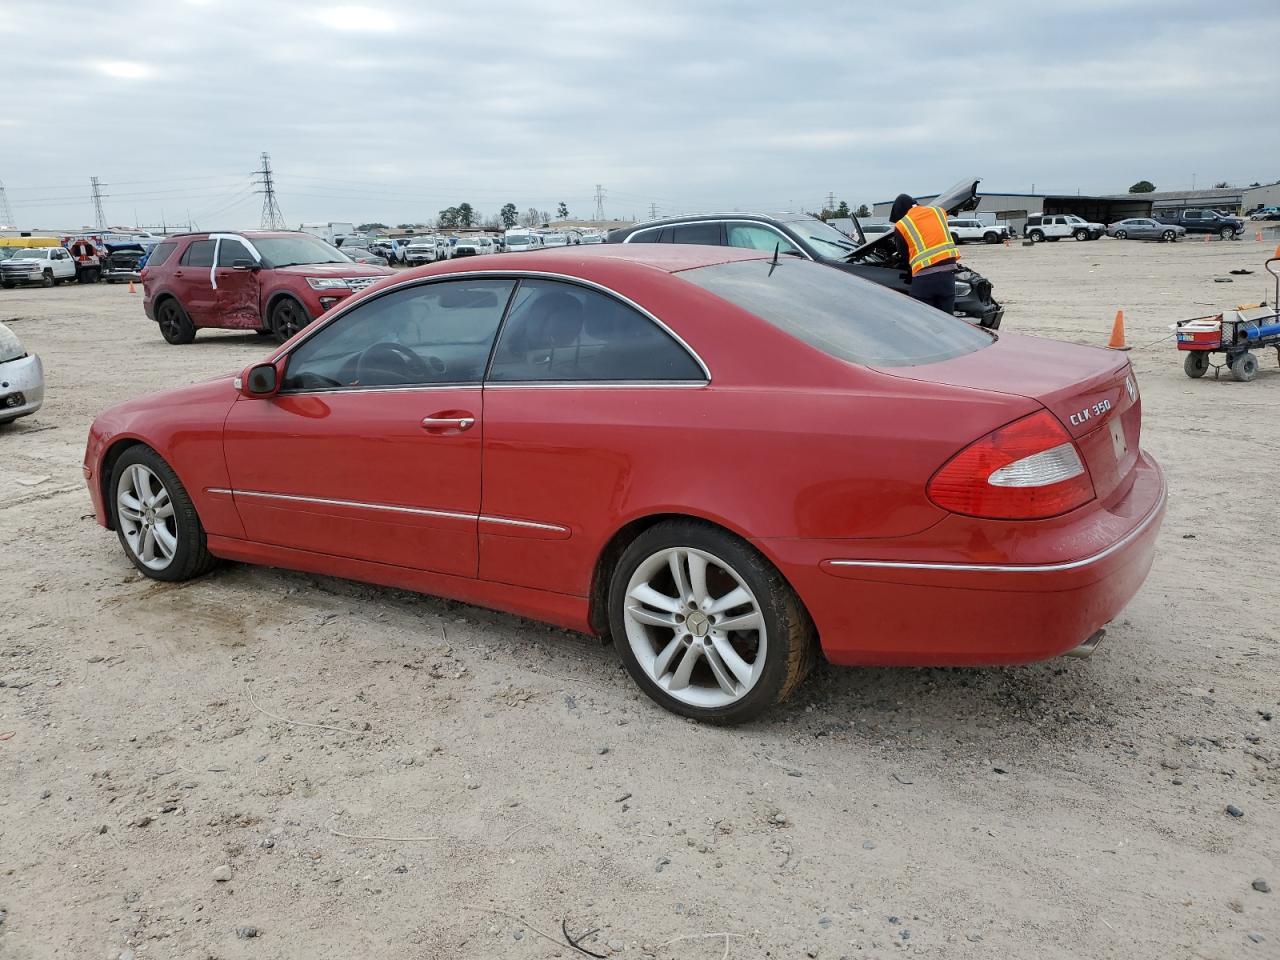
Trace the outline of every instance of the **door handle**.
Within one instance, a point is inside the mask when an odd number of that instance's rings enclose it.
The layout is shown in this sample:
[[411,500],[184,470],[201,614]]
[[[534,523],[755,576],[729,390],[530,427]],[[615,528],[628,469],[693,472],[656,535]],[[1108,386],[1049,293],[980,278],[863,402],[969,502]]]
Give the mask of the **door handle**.
[[427,417],[422,419],[421,426],[427,429],[456,429],[461,431],[466,430],[473,426],[476,418],[468,416],[457,416],[455,417]]

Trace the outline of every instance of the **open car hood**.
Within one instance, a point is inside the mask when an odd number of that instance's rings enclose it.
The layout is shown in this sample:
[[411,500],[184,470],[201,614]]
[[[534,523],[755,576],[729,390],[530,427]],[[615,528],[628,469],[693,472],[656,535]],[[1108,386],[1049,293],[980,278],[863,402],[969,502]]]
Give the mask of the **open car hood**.
[[[977,189],[982,178],[972,177],[959,182],[930,201],[929,205],[943,208],[949,216],[976,208],[979,201]],[[870,250],[892,244],[897,231],[892,230],[879,235],[865,243],[846,257],[848,261],[858,261]]]

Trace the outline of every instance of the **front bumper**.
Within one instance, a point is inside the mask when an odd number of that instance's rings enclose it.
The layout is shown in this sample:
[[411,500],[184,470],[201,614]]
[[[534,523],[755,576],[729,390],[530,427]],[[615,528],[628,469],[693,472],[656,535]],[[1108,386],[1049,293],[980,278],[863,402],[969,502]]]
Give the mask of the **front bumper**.
[[36,412],[42,405],[44,394],[44,382],[42,365],[38,356],[30,355],[0,364],[0,423],[5,423]]
[[[980,555],[983,562],[969,562],[981,537],[979,520],[972,541],[960,550],[937,533],[947,524],[968,524],[961,518],[949,518],[915,539],[875,543],[868,541],[763,540],[758,542],[797,591],[816,624],[825,656],[835,664],[855,665],[941,666],[1017,664],[1057,657],[1079,646],[1118,614],[1142,585],[1150,568],[1166,502],[1165,480],[1159,464],[1142,452],[1129,491],[1117,501],[1074,520],[1069,517],[1025,525],[1026,533],[1001,547],[1006,558],[994,560],[991,548]],[[1081,543],[1093,545],[1081,557]]]
[[21,283],[38,282],[43,279],[43,271],[40,267],[27,270],[0,269],[0,282],[11,283]]
[[141,272],[135,269],[121,268],[105,268],[101,275],[101,279],[108,282],[122,282],[127,281],[140,282],[141,278]]

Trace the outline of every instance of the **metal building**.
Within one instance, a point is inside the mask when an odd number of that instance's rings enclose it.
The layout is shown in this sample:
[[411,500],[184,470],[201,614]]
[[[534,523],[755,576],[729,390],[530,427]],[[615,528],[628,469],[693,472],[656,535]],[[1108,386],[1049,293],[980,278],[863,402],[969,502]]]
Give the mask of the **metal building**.
[[1159,191],[1142,194],[1125,194],[1124,197],[1138,197],[1151,202],[1153,214],[1159,215],[1163,211],[1172,211],[1188,208],[1211,209],[1227,214],[1235,215],[1246,214],[1263,206],[1280,206],[1280,181],[1256,186],[1173,191]]
[[[1009,223],[1019,235],[1023,233],[1028,216],[1036,214],[1074,214],[1090,221],[1106,224],[1130,217],[1150,216],[1152,212],[1151,195],[1093,196],[1059,194],[980,192],[979,205],[973,213],[985,219],[991,216],[995,221]],[[888,217],[892,207],[892,200],[874,204],[874,212],[877,217]],[[916,198],[918,202],[928,203],[936,194]]]

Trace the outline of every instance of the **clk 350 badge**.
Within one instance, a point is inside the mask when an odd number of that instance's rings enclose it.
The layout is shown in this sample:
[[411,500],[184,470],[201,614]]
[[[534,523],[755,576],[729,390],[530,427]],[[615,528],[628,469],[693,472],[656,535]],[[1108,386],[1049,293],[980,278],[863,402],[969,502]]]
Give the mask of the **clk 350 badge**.
[[1100,416],[1110,410],[1112,406],[1110,400],[1104,399],[1098,403],[1084,409],[1077,413],[1071,415],[1069,418],[1071,425],[1078,426],[1097,416]]

